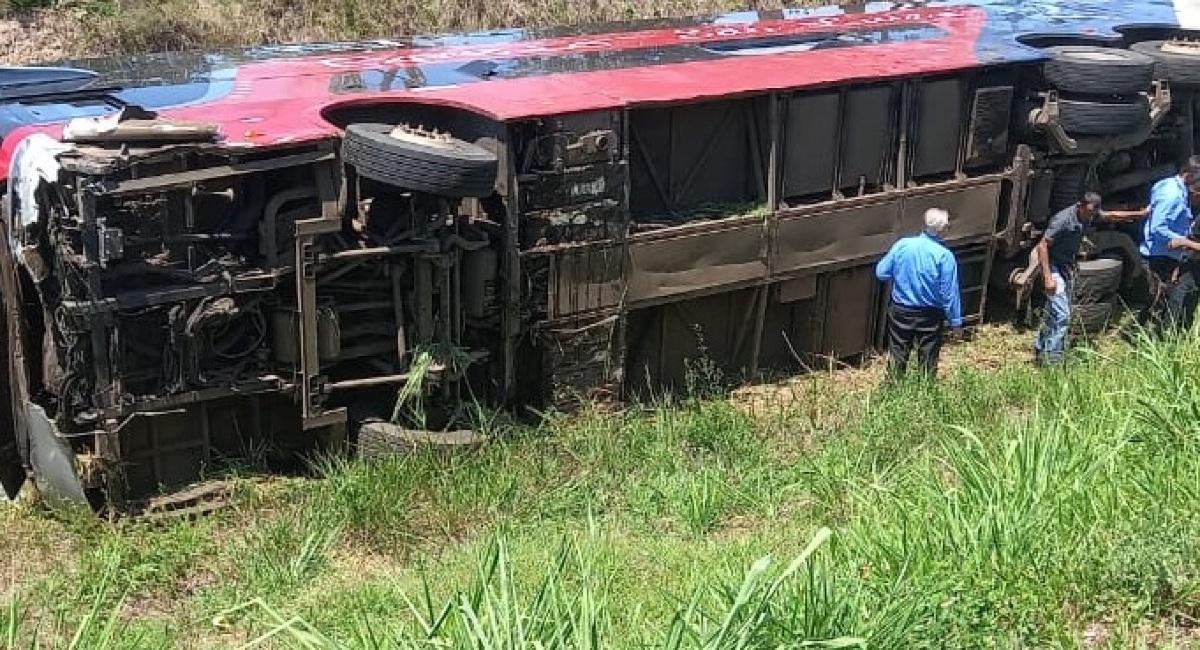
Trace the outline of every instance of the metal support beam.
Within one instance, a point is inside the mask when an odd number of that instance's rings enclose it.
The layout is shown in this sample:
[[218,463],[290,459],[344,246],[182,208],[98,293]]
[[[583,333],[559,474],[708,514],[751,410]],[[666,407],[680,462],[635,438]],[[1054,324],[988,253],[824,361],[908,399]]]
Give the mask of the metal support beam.
[[403,368],[407,354],[407,338],[405,328],[405,321],[402,278],[404,274],[402,265],[396,263],[388,265],[388,273],[392,286],[392,306],[394,313],[396,332],[396,368]]
[[[775,239],[782,178],[781,149],[781,140],[783,136],[781,126],[781,98],[773,93],[768,99],[768,155],[767,174],[768,186],[767,190],[768,213],[763,225],[763,259],[765,271],[768,277],[774,272],[771,266],[772,255],[771,247]],[[758,288],[756,296],[754,329],[751,344],[750,375],[754,376],[758,374],[767,305],[770,294],[770,285],[765,283]]]
[[897,152],[895,180],[896,188],[902,190],[906,188],[908,181],[909,135],[911,131],[911,110],[914,100],[914,82],[904,82],[901,89],[899,125],[898,126],[899,134]]
[[114,196],[153,193],[174,189],[184,189],[200,182],[285,168],[325,162],[332,163],[335,159],[335,154],[328,151],[316,151],[307,153],[206,168],[182,172],[165,174],[105,184],[98,189],[99,194]]
[[417,257],[414,262],[414,305],[416,316],[417,343],[426,344],[432,342],[434,335],[433,306],[432,298],[433,288],[433,263],[427,257]]
[[410,244],[346,250],[330,254],[323,254],[319,256],[319,263],[368,259],[376,257],[382,257],[420,253],[437,253],[440,247],[436,241],[428,241]]
[[761,354],[761,347],[764,330],[766,310],[771,285],[764,284],[758,287],[757,292],[755,322],[755,327],[752,337],[750,373],[751,377],[757,376],[759,368],[759,358]]
[[1009,174],[1011,185],[1009,196],[1009,205],[1000,207],[1007,210],[1007,220],[1004,229],[996,233],[995,239],[1005,248],[1005,252],[1010,255],[1019,250],[1019,244],[1026,219],[1026,210],[1030,181],[1032,177],[1033,154],[1028,145],[1018,145]]
[[506,401],[511,400],[516,393],[516,344],[521,331],[520,310],[522,295],[519,233],[520,213],[520,193],[517,162],[513,142],[514,138],[510,137],[509,142],[505,145],[508,175],[504,231],[503,274],[506,295],[502,317],[502,333],[503,373],[502,392]]
[[320,366],[318,338],[317,276],[320,263],[317,240],[320,235],[339,231],[341,227],[338,208],[339,204],[337,174],[332,161],[314,166],[315,181],[322,206],[322,217],[318,219],[300,220],[295,223],[295,272],[300,350],[299,348],[298,383],[300,387],[302,424],[306,430],[345,422],[345,409],[325,411],[322,406],[326,392]]
[[[82,224],[81,233],[85,259],[84,270],[89,301],[103,300],[103,291],[100,273],[101,260],[99,250],[96,197],[90,188],[80,188],[76,196],[77,204]],[[105,314],[100,316],[99,322],[92,321],[90,331],[92,357],[95,383],[94,388],[98,406],[104,408],[113,404],[114,387],[109,357],[109,346],[111,318]]]
[[768,118],[767,205],[769,211],[773,214],[780,207],[782,178],[781,151],[783,134],[781,130],[781,103],[784,99],[774,94],[769,97]]
[[301,390],[301,411],[306,429],[310,419],[320,414],[321,399],[320,370],[317,334],[317,309],[316,285],[317,253],[313,234],[301,234],[299,226],[302,222],[298,222],[295,242],[296,282],[299,336],[299,383]]

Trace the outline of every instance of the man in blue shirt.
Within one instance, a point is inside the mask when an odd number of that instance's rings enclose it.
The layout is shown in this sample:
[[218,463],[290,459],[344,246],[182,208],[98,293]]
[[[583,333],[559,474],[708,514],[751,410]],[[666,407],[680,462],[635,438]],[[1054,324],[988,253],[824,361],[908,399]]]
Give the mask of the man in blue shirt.
[[945,210],[933,208],[926,211],[924,233],[899,240],[876,266],[878,280],[892,282],[891,303],[889,308],[887,331],[891,373],[898,376],[906,371],[910,353],[915,346],[919,367],[931,376],[936,375],[946,320],[957,331],[963,324],[957,262],[953,254],[943,243],[941,238],[949,223],[949,214]]
[[1061,363],[1065,353],[1070,321],[1073,277],[1080,248],[1086,227],[1101,210],[1101,196],[1090,191],[1076,204],[1064,209],[1052,216],[1042,237],[1035,249],[1041,270],[1046,298],[1046,310],[1042,328],[1034,344],[1036,362],[1045,365],[1055,365]]
[[1197,302],[1196,262],[1188,260],[1186,253],[1193,255],[1200,250],[1200,243],[1190,239],[1193,217],[1190,205],[1190,191],[1200,179],[1200,163],[1194,158],[1180,170],[1179,174],[1159,181],[1152,187],[1147,219],[1143,227],[1143,240],[1140,251],[1153,276],[1157,278],[1158,289],[1152,289],[1150,304],[1142,313],[1141,322],[1162,326],[1169,330],[1179,331],[1190,327]]

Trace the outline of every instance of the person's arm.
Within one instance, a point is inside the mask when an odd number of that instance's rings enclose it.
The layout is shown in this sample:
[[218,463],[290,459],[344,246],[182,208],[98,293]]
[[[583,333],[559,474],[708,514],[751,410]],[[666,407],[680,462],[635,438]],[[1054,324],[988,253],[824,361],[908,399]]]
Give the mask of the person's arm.
[[942,264],[942,284],[941,289],[943,303],[947,319],[952,327],[957,330],[962,328],[963,322],[961,299],[961,295],[958,278],[958,263],[952,254],[946,257]]
[[1154,211],[1151,217],[1150,228],[1151,235],[1167,242],[1168,250],[1175,250],[1186,249],[1194,251],[1200,251],[1200,243],[1191,241],[1185,233],[1179,233],[1173,230],[1168,222],[1168,216],[1176,214],[1181,211],[1189,210],[1186,196],[1174,196],[1163,199],[1166,203],[1161,210]]
[[1149,214],[1149,207],[1136,210],[1101,210],[1100,215],[1102,220],[1112,223],[1131,222],[1143,219]]
[[1186,237],[1179,237],[1168,240],[1168,249],[1173,250],[1179,250],[1184,249],[1195,252],[1200,252],[1200,243],[1192,240]]
[[875,270],[877,279],[884,282],[891,281],[894,276],[894,264],[896,249],[900,246],[897,242],[878,263]]
[[1057,288],[1056,283],[1053,276],[1049,260],[1050,258],[1050,247],[1052,240],[1044,234],[1042,238],[1036,246],[1036,250],[1043,280],[1044,289],[1047,295],[1055,295]]

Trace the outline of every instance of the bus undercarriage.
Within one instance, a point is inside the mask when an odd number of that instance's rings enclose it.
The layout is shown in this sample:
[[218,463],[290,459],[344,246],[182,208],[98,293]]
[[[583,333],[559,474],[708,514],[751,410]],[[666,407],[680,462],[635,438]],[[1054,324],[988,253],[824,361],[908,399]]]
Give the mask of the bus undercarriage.
[[[959,259],[965,312],[977,323],[1020,268],[1045,219],[1090,187],[1104,191],[1109,202],[1138,204],[1151,181],[1167,176],[1193,151],[1195,101],[1190,88],[1161,76],[1130,94],[1082,98],[1053,85],[1040,65],[1017,65],[943,75],[679,105],[629,108],[502,123],[460,109],[412,104],[363,104],[329,109],[324,117],[347,131],[344,139],[253,149],[227,147],[198,132],[177,142],[155,143],[128,132],[60,146],[31,140],[5,205],[11,245],[0,256],[9,359],[5,413],[13,440],[0,439],[0,477],[12,495],[30,475],[45,492],[102,508],[135,509],[149,497],[201,479],[230,459],[260,456],[284,466],[313,451],[342,450],[364,423],[401,421],[426,428],[462,426],[472,405],[569,409],[580,400],[624,400],[684,387],[689,360],[704,356],[732,377],[752,379],[764,371],[795,371],[868,354],[879,340],[887,296],[871,267],[896,238],[919,231],[924,210],[940,206],[953,214],[947,240]],[[1094,255],[1122,261],[1115,295],[1135,300],[1132,238],[1115,230],[1094,236]]]

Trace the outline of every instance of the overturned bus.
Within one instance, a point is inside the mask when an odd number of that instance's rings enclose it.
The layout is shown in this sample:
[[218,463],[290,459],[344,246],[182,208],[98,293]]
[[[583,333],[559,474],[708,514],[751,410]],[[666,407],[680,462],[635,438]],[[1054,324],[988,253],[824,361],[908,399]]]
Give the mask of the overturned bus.
[[[736,13],[711,18],[562,30],[508,30],[456,36],[132,57],[0,71],[0,168],[5,186],[0,276],[6,358],[0,407],[0,481],[10,497],[30,478],[43,492],[104,508],[131,509],[156,494],[199,480],[225,460],[268,450],[279,459],[352,440],[363,423],[393,420],[399,394],[421,403],[428,427],[453,426],[471,403],[518,409],[563,406],[580,399],[619,399],[680,385],[690,360],[702,354],[733,375],[746,377],[862,355],[877,343],[886,299],[871,266],[897,237],[916,232],[927,207],[946,207],[954,216],[948,239],[960,262],[965,311],[976,323],[1024,265],[1047,216],[1094,188],[1115,204],[1136,204],[1194,150],[1200,49],[1189,37],[1200,23],[1167,0],[1140,3],[998,1],[886,4]],[[1136,280],[1136,232],[1096,232],[1081,313],[1093,323],[1106,319]]]

